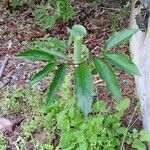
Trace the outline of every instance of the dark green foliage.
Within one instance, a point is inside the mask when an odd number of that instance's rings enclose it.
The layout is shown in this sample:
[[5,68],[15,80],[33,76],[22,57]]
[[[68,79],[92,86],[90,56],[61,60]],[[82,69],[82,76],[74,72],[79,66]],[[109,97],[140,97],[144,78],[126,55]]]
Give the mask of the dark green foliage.
[[33,76],[31,80],[30,84],[33,84],[41,80],[49,74],[54,68],[56,64],[54,63],[50,63],[48,64],[40,71]]
[[66,64],[62,64],[62,65],[58,67],[58,69],[55,74],[55,76],[50,86],[49,91],[47,95],[46,104],[46,106],[49,106],[53,100],[55,95],[55,94],[59,88],[63,80],[66,70]]
[[104,55],[104,56],[110,63],[114,65],[120,69],[121,69],[132,75],[138,75],[140,74],[137,67],[136,66],[130,59],[128,56],[120,53],[107,53],[105,54]]
[[120,89],[117,78],[114,72],[110,66],[102,60],[97,58],[95,60],[94,58],[94,63],[97,71],[98,71],[99,74],[101,79],[103,79],[104,82],[105,80],[108,89],[111,93],[116,99],[120,99],[121,98],[121,94]]
[[[69,31],[70,35],[68,45],[64,42],[56,38],[51,38],[43,39],[43,41],[38,41],[34,42],[33,48],[25,52],[21,52],[18,56],[23,58],[27,58],[33,60],[39,60],[46,61],[51,63],[55,63],[58,68],[59,69],[55,72],[55,76],[50,86],[46,102],[48,108],[53,100],[55,94],[60,86],[66,70],[67,64],[69,65],[71,64],[75,66],[75,81],[76,97],[80,107],[86,118],[91,111],[91,106],[93,101],[92,97],[94,92],[93,87],[93,83],[91,75],[91,71],[88,67],[92,61],[86,56],[89,56],[89,50],[83,50],[88,48],[83,44],[83,39],[86,34],[86,30],[83,26],[79,25],[74,25]],[[129,28],[114,34],[108,39],[104,45],[103,50],[104,50],[102,55],[93,59],[95,67],[100,77],[106,84],[108,89],[116,100],[120,100],[122,98],[117,78],[114,71],[111,66],[114,66],[119,69],[123,70],[132,75],[139,75],[138,69],[135,65],[130,59],[130,58],[125,55],[118,53],[112,53],[108,52],[113,46],[119,45],[125,42],[134,34],[139,30]],[[53,68],[48,65],[41,71],[33,77],[33,80],[36,81],[40,80],[44,77],[48,75]],[[71,48],[72,43],[74,47],[74,56],[66,56],[65,52],[67,48]]]
[[[106,103],[102,100],[99,100],[94,103],[92,107],[92,113],[85,119],[82,114],[77,104],[74,96],[70,90],[69,91],[71,76],[67,74],[65,80],[61,87],[61,97],[55,96],[55,100],[49,107],[46,114],[42,106],[43,102],[43,95],[37,90],[36,86],[32,86],[32,88],[27,87],[23,87],[15,89],[13,93],[9,93],[5,95],[4,104],[6,109],[5,112],[10,115],[13,112],[20,114],[24,113],[27,119],[24,120],[21,124],[21,136],[15,141],[18,148],[23,149],[29,141],[30,138],[32,138],[31,144],[33,143],[35,149],[42,149],[47,150],[62,149],[75,150],[84,148],[84,150],[94,149],[109,150],[119,150],[124,139],[125,145],[131,146],[140,150],[146,150],[145,141],[150,141],[150,134],[149,134],[143,130],[142,131],[138,131],[135,129],[128,131],[130,128],[130,123],[127,129],[121,122],[125,110],[129,107],[130,103],[130,99],[124,99],[114,104],[114,110],[112,111],[108,108]],[[45,131],[47,140],[45,144],[40,144],[39,141],[36,141],[36,136],[34,139],[32,134],[39,133],[44,130]],[[3,150],[6,148],[4,138],[0,136],[0,148]],[[52,144],[52,140],[59,141],[55,148]],[[123,135],[126,134],[126,136]]]
[[107,51],[114,47],[118,45],[120,45],[128,41],[131,37],[133,35],[139,31],[140,30],[136,29],[128,28],[130,29],[125,29],[119,32],[117,32],[113,33],[110,37],[105,43],[103,47],[103,50],[106,51]]
[[67,21],[75,15],[75,13],[73,7],[71,5],[71,0],[51,0],[51,3],[55,9],[55,12],[59,14],[60,18],[61,18],[65,21]]
[[24,5],[25,4],[31,5],[36,1],[34,0],[12,0],[10,5],[14,8],[12,9],[18,9],[19,7]]
[[57,51],[51,48],[52,49],[42,48],[44,49],[40,49],[47,52],[59,59],[61,59],[67,61],[68,59],[68,58],[64,52],[60,50],[57,50]]
[[80,107],[84,113],[85,116],[87,117],[91,110],[91,106],[93,101],[93,93],[94,95],[93,85],[92,76],[88,66],[84,64],[82,64],[78,66],[75,71],[75,82],[76,94],[77,100],[79,104]]
[[[37,21],[41,24],[40,25],[46,29],[46,28],[50,28],[54,26],[56,22],[59,18],[62,19],[64,20],[62,21],[68,22],[75,14],[73,7],[71,5],[71,0],[54,0],[56,1],[50,0],[52,1],[45,3],[47,4],[41,4],[36,11],[36,17]],[[52,6],[54,9],[53,15],[50,15],[48,12],[48,7]]]
[[42,61],[55,62],[55,57],[44,51],[31,49],[30,50],[22,52],[21,51],[18,55],[18,57],[25,59],[29,59],[35,61]]
[[[10,5],[16,10],[18,9],[25,4],[29,6],[30,7],[33,7],[35,9],[35,17],[38,22],[39,25],[45,29],[50,28],[54,26],[58,19],[62,19],[64,22],[68,22],[75,14],[74,8],[71,5],[71,0],[49,0],[45,2],[44,1],[38,2],[40,4],[35,8],[32,6],[34,6],[33,4],[37,1],[35,0],[12,0]],[[51,10],[51,14],[50,12]]]

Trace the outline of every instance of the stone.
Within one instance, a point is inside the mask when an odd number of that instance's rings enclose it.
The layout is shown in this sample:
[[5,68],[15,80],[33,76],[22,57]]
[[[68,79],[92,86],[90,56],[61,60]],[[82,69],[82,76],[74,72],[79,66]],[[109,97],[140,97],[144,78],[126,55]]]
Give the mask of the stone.
[[4,85],[3,84],[0,80],[0,89],[2,89]]
[[0,120],[0,133],[3,133],[6,129],[12,125],[12,124],[9,119],[7,119],[3,117],[1,117]]
[[2,80],[5,85],[7,85],[10,81],[12,79],[5,77],[3,77]]
[[4,108],[3,104],[0,102],[0,114]]

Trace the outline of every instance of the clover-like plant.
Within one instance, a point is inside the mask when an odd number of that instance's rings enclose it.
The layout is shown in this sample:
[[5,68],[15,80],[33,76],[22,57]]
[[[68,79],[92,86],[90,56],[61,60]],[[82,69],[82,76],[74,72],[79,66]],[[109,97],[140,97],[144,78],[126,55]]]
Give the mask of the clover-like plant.
[[[26,59],[30,59],[36,61],[43,61],[48,63],[43,69],[33,76],[31,80],[31,85],[39,81],[48,75],[52,70],[56,70],[54,74],[55,74],[54,78],[48,90],[46,102],[47,108],[54,99],[54,97],[60,86],[67,70],[67,65],[75,65],[75,71],[74,75],[75,79],[75,88],[76,98],[81,109],[86,117],[91,111],[91,106],[93,101],[94,91],[93,81],[90,67],[89,66],[93,61],[95,66],[95,67],[100,77],[106,84],[107,88],[112,95],[115,100],[120,100],[122,97],[120,88],[118,82],[117,77],[113,69],[113,67],[123,70],[132,75],[139,75],[139,71],[135,65],[130,59],[129,57],[124,54],[116,52],[111,52],[110,49],[121,44],[125,43],[134,34],[139,30],[130,28],[123,30],[119,32],[116,32],[110,36],[110,37],[105,43],[102,48],[103,54],[93,59],[83,56],[89,54],[87,48],[83,43],[83,39],[86,35],[86,30],[83,26],[79,25],[74,25],[69,31],[70,35],[69,39],[68,44],[56,38],[53,38],[49,41],[51,44],[46,43],[39,46],[35,46],[31,49],[24,52],[21,52],[18,56]],[[69,59],[65,52],[69,48],[71,48],[72,43],[74,47],[74,54],[73,58]]]

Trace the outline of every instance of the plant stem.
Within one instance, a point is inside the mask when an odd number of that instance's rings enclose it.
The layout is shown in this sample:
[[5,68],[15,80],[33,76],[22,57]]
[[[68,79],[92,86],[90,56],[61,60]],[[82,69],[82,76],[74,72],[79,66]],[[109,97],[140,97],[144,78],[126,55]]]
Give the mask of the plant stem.
[[123,150],[125,140],[127,133],[132,121],[134,116],[136,112],[138,107],[135,107],[135,108],[130,120],[129,119],[129,123],[125,133],[124,133],[122,142],[120,150]]
[[81,58],[82,44],[82,37],[79,36],[75,38],[74,41],[74,64],[78,64],[81,63]]
[[72,65],[73,66],[80,65],[80,63],[75,63],[71,61],[68,61],[66,64],[70,66]]

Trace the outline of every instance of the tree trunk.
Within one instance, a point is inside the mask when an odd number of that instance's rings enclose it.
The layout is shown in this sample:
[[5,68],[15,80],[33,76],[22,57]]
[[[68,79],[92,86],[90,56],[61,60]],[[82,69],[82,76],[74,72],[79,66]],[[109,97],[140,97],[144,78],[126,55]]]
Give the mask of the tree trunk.
[[[137,93],[141,104],[141,108],[142,120],[144,129],[150,133],[150,17],[148,17],[148,24],[147,28],[145,32],[140,31],[131,38],[130,43],[130,47],[132,56],[134,63],[138,66],[141,76],[135,76],[135,80]],[[132,6],[130,23],[130,27],[137,28],[138,28],[135,17],[141,12],[142,5],[141,7],[141,5],[136,8],[135,7],[137,0],[133,0]],[[148,143],[148,149],[150,150],[150,143]]]

